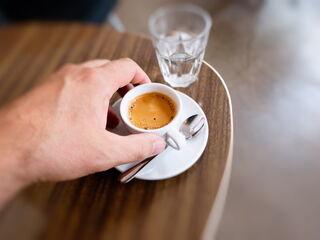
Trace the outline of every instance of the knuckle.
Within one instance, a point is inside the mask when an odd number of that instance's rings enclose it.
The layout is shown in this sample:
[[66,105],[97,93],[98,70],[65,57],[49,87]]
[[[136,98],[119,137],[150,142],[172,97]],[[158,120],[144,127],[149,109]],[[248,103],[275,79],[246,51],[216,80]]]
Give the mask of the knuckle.
[[86,67],[82,67],[80,68],[77,66],[72,64],[68,64],[63,67],[63,76],[62,74],[65,83],[77,84],[82,83],[88,83],[97,79],[98,75],[94,69]]
[[79,80],[87,82],[87,81],[91,81],[97,79],[98,75],[96,71],[94,69],[90,68],[83,68],[80,73],[82,75],[79,78]]
[[71,63],[68,63],[64,65],[63,66],[61,69],[63,72],[72,72],[78,67],[76,65]]
[[69,63],[64,65],[60,68],[61,69],[57,71],[54,76],[59,79],[63,79],[61,80],[65,83],[67,83],[71,82],[72,79],[73,81],[74,76],[77,71],[77,66],[74,64]]
[[140,145],[135,146],[136,150],[134,156],[135,160],[138,161],[144,160],[145,156],[144,152],[144,148],[142,144],[138,144]]
[[135,66],[136,62],[132,59],[127,57],[127,58],[120,59],[123,61],[128,63],[129,64],[134,64]]

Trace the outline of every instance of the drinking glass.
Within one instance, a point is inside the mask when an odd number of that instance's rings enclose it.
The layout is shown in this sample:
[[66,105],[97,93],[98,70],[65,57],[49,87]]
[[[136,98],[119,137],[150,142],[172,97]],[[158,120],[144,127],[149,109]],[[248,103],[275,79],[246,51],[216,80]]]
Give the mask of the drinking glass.
[[152,36],[153,42],[156,52],[156,54],[161,71],[165,81],[173,87],[186,87],[197,80],[201,65],[204,55],[209,33],[212,23],[210,16],[206,11],[197,6],[190,4],[179,4],[177,5],[171,5],[163,7],[155,11],[149,18],[149,30]]

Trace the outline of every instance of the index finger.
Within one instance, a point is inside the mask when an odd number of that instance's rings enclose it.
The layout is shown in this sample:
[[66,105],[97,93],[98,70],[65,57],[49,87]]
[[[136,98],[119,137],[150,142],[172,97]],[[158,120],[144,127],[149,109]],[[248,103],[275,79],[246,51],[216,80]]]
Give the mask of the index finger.
[[123,87],[129,83],[136,84],[150,83],[151,81],[145,72],[141,68],[138,64],[131,59],[127,58],[115,60],[97,68],[101,72],[108,82],[108,87],[112,93],[116,92],[119,88]]

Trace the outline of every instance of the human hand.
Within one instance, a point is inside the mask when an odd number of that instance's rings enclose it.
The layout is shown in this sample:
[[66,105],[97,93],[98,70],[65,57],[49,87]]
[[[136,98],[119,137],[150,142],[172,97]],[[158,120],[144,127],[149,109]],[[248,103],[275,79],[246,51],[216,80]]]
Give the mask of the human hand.
[[123,137],[112,133],[106,130],[108,108],[111,96],[120,88],[130,83],[135,84],[141,84],[150,82],[149,78],[137,64],[128,58],[113,61],[103,60],[95,60],[76,65],[68,64],[49,77],[48,81],[19,98],[0,111],[0,175],[5,176],[0,184],[0,206],[3,198],[3,191],[15,193],[19,189],[29,183],[39,181],[55,181],[72,179],[92,173],[106,170],[121,164],[144,159],[153,155],[159,154],[165,148],[165,143],[162,137],[152,134],[135,134]]

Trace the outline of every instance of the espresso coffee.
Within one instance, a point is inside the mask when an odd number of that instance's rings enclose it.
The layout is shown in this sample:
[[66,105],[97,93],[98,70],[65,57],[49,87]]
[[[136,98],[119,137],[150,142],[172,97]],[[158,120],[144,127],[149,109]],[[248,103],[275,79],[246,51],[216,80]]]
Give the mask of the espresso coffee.
[[152,93],[147,93],[139,96],[134,99],[129,106],[129,118],[133,125],[139,128],[146,129],[155,129],[160,128],[166,125],[173,119],[176,114],[176,107],[174,101],[167,96],[163,94],[156,92],[150,92]]

